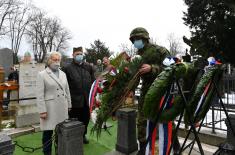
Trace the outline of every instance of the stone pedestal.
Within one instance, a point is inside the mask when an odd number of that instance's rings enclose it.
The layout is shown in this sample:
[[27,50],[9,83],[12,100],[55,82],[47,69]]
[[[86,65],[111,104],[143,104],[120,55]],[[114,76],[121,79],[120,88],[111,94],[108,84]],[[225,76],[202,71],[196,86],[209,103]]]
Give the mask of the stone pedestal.
[[215,153],[215,155],[219,154],[234,155],[235,153],[235,134],[234,136],[232,129],[230,128],[233,128],[234,132],[235,130],[235,115],[231,115],[233,114],[229,115],[229,117],[232,127],[230,126],[228,122],[228,120],[226,117],[225,121],[227,128],[227,137],[226,142],[221,144],[219,148],[219,152],[218,150],[216,151],[220,153]]
[[58,134],[58,155],[83,155],[83,135],[85,127],[81,122],[77,121],[73,121],[69,120],[69,121],[63,123],[59,125]]
[[40,123],[39,122],[39,117],[40,119],[36,104],[34,105],[26,105],[20,106],[22,105],[17,105],[16,122],[16,127],[22,127],[31,125],[36,124]]
[[117,139],[116,150],[124,154],[130,154],[138,149],[138,147],[136,137],[136,111],[133,109],[128,108],[124,108],[117,111],[118,124]]
[[15,145],[11,143],[13,142],[12,141],[10,137],[5,134],[0,134],[0,155],[13,155],[13,153],[15,149]]
[[[225,121],[227,128],[227,142],[231,145],[232,145],[234,149],[235,147],[235,136],[232,131],[231,128],[228,123],[228,119],[225,120]],[[229,118],[230,119],[232,126],[234,133],[235,131],[235,115],[231,114],[230,113]]]

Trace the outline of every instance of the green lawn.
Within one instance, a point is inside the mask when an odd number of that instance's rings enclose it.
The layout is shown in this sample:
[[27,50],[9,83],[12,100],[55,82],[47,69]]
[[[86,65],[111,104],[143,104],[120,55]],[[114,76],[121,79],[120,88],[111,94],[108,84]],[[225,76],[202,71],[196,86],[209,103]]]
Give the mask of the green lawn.
[[[105,131],[102,132],[101,136],[97,141],[96,135],[92,135],[90,134],[90,130],[93,124],[91,122],[89,125],[89,132],[87,136],[88,136],[90,143],[85,145],[84,146],[84,154],[87,155],[102,155],[108,152],[109,152],[115,148],[116,141],[117,125],[117,121],[111,121],[111,120],[107,122],[111,124],[114,126],[108,129],[110,131],[111,135],[110,135]],[[12,139],[22,146],[29,147],[39,147],[41,144],[41,140],[42,132],[38,132],[38,133],[29,134],[24,136],[16,137],[18,138]],[[31,153],[23,152],[22,149],[17,146],[16,146],[15,150],[14,155],[42,155],[42,149],[38,150],[33,153]],[[54,150],[53,148],[53,152],[54,154]]]

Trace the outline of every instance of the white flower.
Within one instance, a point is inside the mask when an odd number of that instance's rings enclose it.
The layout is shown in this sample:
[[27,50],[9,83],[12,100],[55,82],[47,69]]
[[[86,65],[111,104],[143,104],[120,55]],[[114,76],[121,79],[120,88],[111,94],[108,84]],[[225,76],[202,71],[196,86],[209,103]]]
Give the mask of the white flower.
[[170,65],[175,63],[174,59],[172,57],[168,57],[164,59],[163,64],[163,65],[167,66],[171,66]]
[[141,56],[139,55],[133,55],[135,56],[131,57],[131,61],[138,59],[141,59]]

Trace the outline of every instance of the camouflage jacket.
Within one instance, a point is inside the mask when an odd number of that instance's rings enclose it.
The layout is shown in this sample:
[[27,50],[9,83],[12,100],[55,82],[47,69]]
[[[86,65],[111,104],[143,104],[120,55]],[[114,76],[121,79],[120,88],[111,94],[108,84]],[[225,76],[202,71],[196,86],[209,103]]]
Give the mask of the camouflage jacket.
[[162,63],[165,58],[170,55],[167,49],[163,47],[149,43],[148,44],[144,46],[144,48],[137,51],[138,54],[141,55],[142,59],[144,64],[148,64],[151,65],[152,69],[151,72],[145,74],[141,77],[143,82],[142,85],[141,94],[142,94],[141,96],[145,95],[147,91],[157,76],[162,70],[163,69],[163,65]]

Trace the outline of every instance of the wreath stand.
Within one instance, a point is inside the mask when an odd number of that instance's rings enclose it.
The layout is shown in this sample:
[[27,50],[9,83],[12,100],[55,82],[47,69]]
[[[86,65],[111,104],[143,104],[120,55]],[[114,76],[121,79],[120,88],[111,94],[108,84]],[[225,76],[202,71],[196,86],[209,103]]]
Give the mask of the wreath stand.
[[[189,130],[188,129],[187,134],[179,152],[180,153],[176,153],[179,155],[186,149],[189,147],[190,147],[190,150],[188,154],[191,154],[193,148],[196,140],[197,143],[199,148],[199,150],[201,155],[204,155],[204,152],[202,148],[200,140],[198,136],[198,135],[203,124],[203,122],[205,118],[205,115],[203,118],[201,122],[197,131],[196,132],[195,124],[199,113],[196,113],[195,118],[194,116],[193,120],[194,121],[190,120],[190,124],[191,126]],[[215,82],[215,75],[213,75],[212,79],[212,83],[209,87],[210,90],[211,86],[214,86],[214,90],[219,99],[221,105],[228,121],[228,124],[230,127],[234,136],[235,136],[235,133],[231,123],[231,121],[228,115],[228,113],[222,100],[222,98],[220,94],[217,86]],[[176,81],[177,86],[179,89],[179,91],[183,98],[184,102],[184,109],[186,109],[187,111],[186,106],[187,102],[184,95],[180,85],[178,81]],[[175,132],[176,133],[178,132],[180,123],[181,123],[184,111],[185,110],[182,110]],[[193,132],[194,136],[194,139],[189,144],[185,146],[186,143],[188,139],[191,132]],[[173,134],[173,139],[172,144],[170,150],[176,139],[176,135],[178,134]],[[201,106],[200,104],[199,111],[200,111],[204,103],[205,99],[204,97]]]
[[110,131],[108,129],[114,126],[108,123],[109,122],[104,122],[102,126],[102,130],[103,128],[105,132],[106,131],[109,135],[111,135]]
[[[175,155],[181,155],[184,150],[191,146],[189,153],[190,155],[191,153],[196,140],[201,155],[204,155],[204,152],[198,135],[202,126],[205,116],[204,117],[201,122],[199,126],[198,130],[196,130],[195,123],[199,113],[197,112],[193,119],[189,119],[190,123],[189,121],[191,127],[190,128],[187,132],[187,134],[184,141],[182,146],[181,147],[179,152],[175,153]],[[187,110],[186,106],[188,103],[186,99],[183,91],[180,85],[178,80],[173,80],[172,85],[171,83],[167,89],[162,105],[160,108],[155,120],[153,122],[156,126],[159,121],[160,116],[167,102],[169,96],[172,92],[172,87],[171,87],[174,82],[177,86],[179,93],[183,99],[183,107],[181,112],[179,116],[180,116],[174,133],[173,134],[172,142],[169,153],[170,154],[172,148],[177,138],[177,134],[179,130],[179,127],[181,123],[184,114],[184,110]],[[217,95],[220,101],[220,103],[226,115],[227,121],[228,119],[228,124],[231,128],[233,134],[235,137],[235,133],[233,128],[231,122],[230,118],[228,117],[228,113],[225,107],[215,82],[215,75],[213,75],[212,78],[212,83],[209,87],[209,90],[212,86],[213,85],[214,86],[213,91],[216,91],[216,95]],[[193,132],[194,138],[191,143],[189,143],[186,147],[185,145],[188,139],[191,132]],[[148,136],[146,146],[150,140],[153,132],[153,129]],[[205,99],[204,97],[202,103],[199,107],[199,111],[200,111],[204,103]]]

